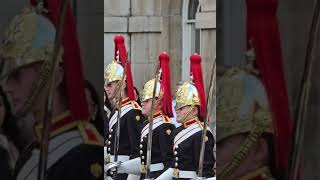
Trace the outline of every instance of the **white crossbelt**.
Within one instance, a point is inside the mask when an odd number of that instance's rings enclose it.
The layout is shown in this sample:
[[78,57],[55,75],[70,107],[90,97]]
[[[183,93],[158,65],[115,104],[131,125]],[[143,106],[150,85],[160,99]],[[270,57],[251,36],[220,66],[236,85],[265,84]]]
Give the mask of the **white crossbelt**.
[[[118,111],[115,111],[115,112],[111,118],[109,122],[109,130],[110,132],[113,127],[117,122]],[[121,108],[121,113],[120,118],[121,118],[132,109],[133,109],[132,104],[131,106],[131,102],[130,104],[126,105]]]
[[197,173],[194,171],[187,171],[179,170],[179,178],[191,178],[189,179],[196,178],[197,177]]
[[[129,156],[125,155],[118,155],[118,161],[124,162],[129,160],[131,158]],[[113,155],[111,155],[110,158],[110,162],[114,162],[114,160],[115,156]]]
[[[56,162],[63,158],[65,154],[66,154],[74,148],[79,145],[83,143],[83,140],[79,131],[75,130],[76,131],[72,131],[64,133],[49,140],[48,154],[47,169],[51,168]],[[17,180],[32,180],[37,179],[38,169],[38,164],[40,156],[40,150],[38,149],[34,149],[30,158],[25,164],[19,172],[17,178]]]
[[[125,155],[118,155],[118,161],[123,162],[127,161],[131,158],[129,156]],[[115,156],[113,155],[111,155],[110,158],[110,162],[113,163],[114,161]],[[124,171],[120,170],[118,170],[118,173],[126,173]]]
[[150,167],[150,172],[160,171],[164,169],[164,164],[162,163],[158,163],[154,164],[151,164]]

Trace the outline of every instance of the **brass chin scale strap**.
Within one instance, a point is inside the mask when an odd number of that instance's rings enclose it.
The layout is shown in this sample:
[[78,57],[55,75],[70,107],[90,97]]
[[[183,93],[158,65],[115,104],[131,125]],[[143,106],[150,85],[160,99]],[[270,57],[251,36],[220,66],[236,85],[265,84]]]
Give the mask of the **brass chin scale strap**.
[[264,127],[263,129],[259,124],[260,123],[255,123],[255,127],[252,129],[250,133],[247,137],[244,142],[244,144],[242,144],[239,151],[233,155],[233,157],[232,161],[225,166],[221,172],[217,177],[222,180],[226,179],[239,167],[241,162],[246,158],[251,148],[258,143],[258,141],[264,131]]
[[188,111],[183,115],[180,121],[180,122],[184,122],[194,109],[195,107],[193,104]]
[[[32,90],[30,96],[29,95],[25,103],[21,112],[17,114],[17,117],[22,117],[26,115],[30,110],[31,106],[33,106],[40,93],[46,86],[48,84],[51,72],[51,67],[53,66],[53,62],[50,61],[49,58],[51,54],[49,49],[53,49],[51,48],[47,48],[46,53],[47,51],[47,57],[44,61],[41,67],[41,69],[39,73],[40,74],[39,77],[38,81],[34,81],[32,86]],[[60,48],[59,55],[59,61],[61,62],[62,55],[62,51]]]

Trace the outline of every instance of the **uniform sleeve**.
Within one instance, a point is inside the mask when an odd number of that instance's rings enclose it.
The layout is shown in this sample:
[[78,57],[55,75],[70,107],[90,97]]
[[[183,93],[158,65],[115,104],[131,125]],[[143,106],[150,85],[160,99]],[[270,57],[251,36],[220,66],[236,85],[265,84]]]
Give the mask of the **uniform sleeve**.
[[7,160],[7,151],[5,150],[0,147],[0,171],[1,179],[5,180],[9,180],[13,179],[9,166],[9,164]]
[[129,136],[130,148],[131,159],[138,157],[139,157],[139,152],[140,136],[143,119],[141,113],[141,111],[137,110],[133,110],[127,117],[127,126]]
[[[207,133],[208,140],[206,141],[205,148],[204,156],[203,169],[203,173],[202,171],[203,177],[213,177],[214,175],[214,171],[213,171],[215,159],[214,158],[213,150],[214,146],[214,139],[212,134],[209,130]],[[201,131],[197,133],[194,139],[194,159],[196,164],[195,165],[197,168],[197,172],[199,168],[200,150],[201,152],[202,131]]]
[[161,127],[159,135],[159,140],[160,144],[161,154],[165,168],[166,169],[173,166],[174,157],[173,152],[173,140],[174,136],[173,135],[174,126],[175,125],[167,123],[169,124],[163,124]]

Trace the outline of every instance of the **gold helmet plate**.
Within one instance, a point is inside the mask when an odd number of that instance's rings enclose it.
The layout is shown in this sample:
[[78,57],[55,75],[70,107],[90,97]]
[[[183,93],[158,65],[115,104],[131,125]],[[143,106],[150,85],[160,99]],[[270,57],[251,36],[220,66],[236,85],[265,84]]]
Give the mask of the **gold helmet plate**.
[[[142,93],[142,98],[141,100],[142,102],[147,100],[153,98],[153,93],[155,81],[155,79],[152,79],[148,81],[144,86]],[[159,81],[158,81],[156,86],[156,90],[155,97],[157,97],[161,96],[161,85]]]
[[196,87],[190,82],[184,82],[179,88],[176,94],[176,109],[179,109],[185,106],[199,106],[200,104],[200,102],[198,92]]
[[22,12],[15,16],[8,26],[6,27],[3,40],[0,44],[0,56],[3,61],[3,65],[1,74],[1,78],[7,75],[17,69],[22,67],[36,62],[40,62],[48,60],[53,51],[53,45],[56,31],[54,25],[45,17],[37,13],[36,9],[32,7],[28,6],[23,9]]
[[115,61],[114,61],[106,67],[104,74],[104,78],[105,84],[110,83],[116,81],[121,81],[122,79],[122,77],[124,73],[124,68],[120,64]]

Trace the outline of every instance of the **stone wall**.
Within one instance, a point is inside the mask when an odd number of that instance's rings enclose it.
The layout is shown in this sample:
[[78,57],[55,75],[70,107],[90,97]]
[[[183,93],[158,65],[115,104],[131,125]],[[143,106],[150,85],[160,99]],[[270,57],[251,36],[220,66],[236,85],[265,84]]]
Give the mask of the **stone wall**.
[[[113,38],[115,34],[122,34],[127,38],[126,45],[133,68],[133,77],[137,88],[141,90],[144,83],[154,77],[154,71],[159,54],[164,51],[169,53],[171,61],[172,88],[174,88],[175,83],[181,79],[182,65],[182,8],[183,0],[177,0],[173,1],[167,0],[118,0],[120,1],[105,0],[105,21],[104,29],[105,35],[105,51],[104,60],[105,64],[110,63],[113,58],[113,47],[114,49]],[[199,15],[197,27],[202,29],[202,48],[201,50],[204,61],[203,68],[204,66],[205,79],[207,79],[211,71],[213,61],[215,54],[215,19],[215,1],[211,0],[202,1],[203,8],[202,9],[203,12]]]
[[[175,1],[171,3],[167,0],[123,0],[117,1],[109,0],[105,0],[104,19],[105,44],[104,51],[104,59],[105,65],[111,62],[113,59],[114,44],[113,39],[114,35],[121,34],[125,36],[126,40],[126,47],[128,52],[128,56],[132,64],[132,69],[135,85],[140,91],[142,88],[144,83],[154,77],[154,71],[159,54],[165,51],[169,53],[171,58],[171,66],[174,68],[180,60],[179,50],[182,44],[177,33],[180,25],[176,19],[180,16],[179,1]],[[175,79],[175,71],[172,71],[173,75],[173,79]],[[171,36],[176,38],[170,38]]]

